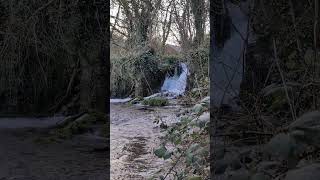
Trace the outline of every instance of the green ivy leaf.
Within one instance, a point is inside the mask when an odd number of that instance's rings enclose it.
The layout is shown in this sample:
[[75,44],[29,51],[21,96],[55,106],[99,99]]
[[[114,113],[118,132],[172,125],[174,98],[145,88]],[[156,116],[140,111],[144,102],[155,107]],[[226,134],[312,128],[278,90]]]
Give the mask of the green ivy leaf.
[[198,113],[196,114],[201,114],[199,113],[203,112],[204,108],[201,104],[196,104],[193,108],[193,112]]
[[164,145],[161,145],[159,148],[154,151],[154,154],[159,158],[163,158],[165,160],[170,158],[173,153],[168,151]]
[[164,157],[167,151],[166,147],[163,145],[162,144],[159,148],[154,151],[154,153],[157,157],[161,158]]
[[166,151],[164,155],[163,156],[164,160],[166,160],[170,158],[172,154],[172,152]]

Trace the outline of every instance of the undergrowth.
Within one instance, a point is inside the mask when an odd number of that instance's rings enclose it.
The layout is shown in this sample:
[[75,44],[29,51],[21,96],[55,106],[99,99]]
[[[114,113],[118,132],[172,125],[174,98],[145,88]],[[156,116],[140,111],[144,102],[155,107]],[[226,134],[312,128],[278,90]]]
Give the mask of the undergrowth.
[[157,123],[161,123],[162,127],[164,127],[165,136],[161,144],[158,148],[154,150],[154,153],[157,157],[162,158],[165,160],[170,159],[172,162],[172,166],[163,174],[159,175],[161,176],[154,175],[161,179],[174,179],[183,180],[181,179],[198,180],[205,179],[209,177],[209,131],[209,113],[206,112],[208,105],[208,101],[196,105],[191,109],[187,110],[180,118],[180,121],[171,125],[163,125],[164,121],[157,121]]
[[144,99],[142,102],[142,104],[152,106],[165,106],[169,104],[169,103],[168,99],[159,97],[154,97],[156,98]]

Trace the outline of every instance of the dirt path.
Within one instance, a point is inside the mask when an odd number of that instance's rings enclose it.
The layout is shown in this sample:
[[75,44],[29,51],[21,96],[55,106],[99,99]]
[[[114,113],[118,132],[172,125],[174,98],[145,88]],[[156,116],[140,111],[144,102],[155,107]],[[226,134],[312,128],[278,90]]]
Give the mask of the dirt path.
[[141,180],[149,178],[163,167],[169,167],[170,160],[165,161],[160,159],[153,155],[153,149],[159,146],[159,137],[163,135],[160,131],[160,128],[152,122],[157,116],[161,117],[164,121],[175,121],[176,119],[175,112],[178,108],[157,108],[152,111],[131,106],[131,107],[124,105],[117,105],[111,104],[111,130],[110,134],[111,146],[111,180],[121,180],[134,179]]
[[[37,142],[36,139],[44,136],[44,134],[17,129],[16,124],[20,128],[27,126],[28,127],[32,126],[27,122],[32,122],[34,121],[19,121],[16,119],[11,122],[7,119],[0,119],[0,180],[108,180],[107,167],[106,151],[102,152],[98,152],[92,151],[86,147],[77,145],[80,141],[76,139],[54,143],[49,143]],[[48,123],[47,120],[43,122],[43,127]]]

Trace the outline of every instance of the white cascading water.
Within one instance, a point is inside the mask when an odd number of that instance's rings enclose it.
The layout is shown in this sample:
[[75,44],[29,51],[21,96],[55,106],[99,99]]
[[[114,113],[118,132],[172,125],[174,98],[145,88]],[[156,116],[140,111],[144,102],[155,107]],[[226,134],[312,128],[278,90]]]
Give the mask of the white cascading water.
[[182,72],[179,76],[176,69],[175,74],[174,76],[167,76],[161,88],[162,93],[163,92],[167,92],[174,95],[181,95],[185,92],[187,84],[187,78],[189,74],[189,71],[187,65],[184,63],[180,63],[180,65],[182,69]]

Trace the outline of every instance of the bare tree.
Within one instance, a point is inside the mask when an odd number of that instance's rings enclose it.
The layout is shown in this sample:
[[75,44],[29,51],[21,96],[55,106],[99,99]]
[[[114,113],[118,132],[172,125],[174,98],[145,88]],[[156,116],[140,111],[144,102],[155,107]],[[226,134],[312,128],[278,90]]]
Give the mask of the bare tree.
[[140,45],[144,45],[149,39],[149,35],[152,28],[154,18],[155,18],[161,5],[161,0],[118,0],[118,2],[121,7],[123,14],[125,17],[125,25],[127,28],[128,40],[130,45],[133,46]]
[[177,30],[179,35],[179,37],[176,37],[183,50],[185,50],[185,51],[189,49],[192,42],[193,37],[192,22],[190,21],[191,17],[190,8],[190,1],[184,0],[182,0],[182,1],[174,3],[174,21],[176,25]]
[[165,51],[166,42],[167,42],[169,34],[171,30],[172,23],[173,11],[172,7],[174,0],[171,0],[168,4],[166,8],[164,14],[165,12],[165,15],[164,19],[162,23],[162,53]]
[[205,0],[191,1],[191,7],[192,13],[194,17],[194,24],[196,33],[195,36],[194,40],[194,44],[196,47],[200,45],[203,41],[204,40],[205,28],[206,13],[206,9],[205,4],[206,6]]

